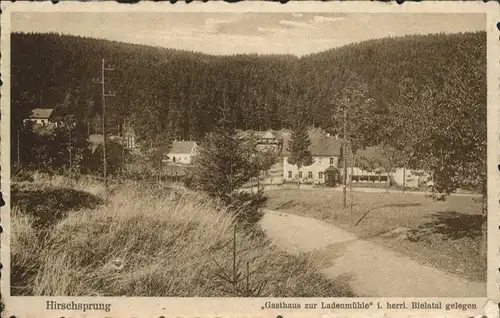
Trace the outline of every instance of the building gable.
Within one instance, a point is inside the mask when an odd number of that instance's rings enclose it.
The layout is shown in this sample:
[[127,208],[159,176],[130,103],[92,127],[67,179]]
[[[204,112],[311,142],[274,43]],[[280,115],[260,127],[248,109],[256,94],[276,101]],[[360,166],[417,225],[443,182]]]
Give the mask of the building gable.
[[191,154],[196,150],[197,146],[196,142],[192,141],[174,141],[170,150],[169,151],[170,154]]
[[[311,145],[309,146],[309,150],[312,156],[331,157],[339,157],[341,154],[341,141],[333,137],[325,136],[318,134],[310,134]],[[287,134],[283,136],[283,156],[290,156],[288,149],[291,139],[291,134]]]
[[29,117],[29,119],[50,119],[52,115],[54,110],[52,109],[46,109],[37,108],[33,109],[31,114]]

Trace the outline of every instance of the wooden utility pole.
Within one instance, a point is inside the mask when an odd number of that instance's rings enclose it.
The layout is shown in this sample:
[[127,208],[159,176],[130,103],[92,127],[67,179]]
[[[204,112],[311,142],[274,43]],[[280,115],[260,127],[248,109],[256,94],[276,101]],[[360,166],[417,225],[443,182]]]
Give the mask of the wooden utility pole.
[[[123,133],[121,138],[122,142],[122,152],[121,157],[122,155],[121,162],[121,166],[120,171],[122,179],[124,176],[125,158],[125,148],[128,147],[127,141],[125,136]],[[123,124],[122,128],[123,130],[123,126],[124,126]]]
[[159,156],[158,163],[157,179],[157,185],[160,185],[160,179],[161,179],[160,175],[161,171],[160,173],[161,165],[161,156]]
[[403,187],[402,191],[404,195],[405,192],[406,184],[406,164],[404,168],[403,166]]
[[343,171],[343,177],[344,181],[343,188],[343,205],[345,209],[347,206],[347,108],[345,104],[344,103],[343,122],[343,153],[344,160]]
[[107,143],[106,126],[106,97],[111,97],[116,95],[113,93],[106,93],[105,86],[105,72],[114,70],[115,69],[109,66],[107,68],[105,65],[105,60],[103,57],[101,67],[101,75],[100,80],[96,82],[102,85],[102,122],[103,144],[103,176],[105,188],[105,199],[106,205],[108,200],[108,194],[107,171],[107,164],[106,147]]
[[17,166],[18,170],[20,166],[20,133],[18,128],[17,130]]
[[72,127],[68,126],[69,134],[69,167],[70,183],[72,187],[73,185],[73,181],[72,168],[73,170],[72,163],[72,139],[71,128]]
[[72,171],[73,167],[72,160],[72,129],[76,126],[75,119],[72,115],[66,115],[64,119],[64,123],[66,127],[67,130],[68,128],[68,142],[69,162],[69,172],[70,184],[73,185],[73,175]]
[[355,163],[355,155],[351,148],[351,156],[352,160],[351,165],[351,169],[350,188],[351,197],[350,212],[350,216],[351,226],[353,223],[353,203],[354,199],[353,184],[353,174],[354,176],[353,170]]

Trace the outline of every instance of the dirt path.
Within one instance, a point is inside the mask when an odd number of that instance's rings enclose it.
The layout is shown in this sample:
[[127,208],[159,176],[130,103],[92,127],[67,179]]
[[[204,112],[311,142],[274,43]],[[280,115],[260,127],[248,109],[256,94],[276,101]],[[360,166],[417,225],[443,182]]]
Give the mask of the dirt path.
[[324,274],[332,278],[341,276],[345,278],[355,293],[360,296],[374,297],[486,297],[486,283],[473,282],[418,263],[405,256],[388,250],[376,244],[359,239],[354,235],[331,224],[315,219],[272,211],[267,211],[262,221],[262,227],[277,246],[293,254],[317,250],[319,257],[325,256],[329,261],[327,267],[322,270]]

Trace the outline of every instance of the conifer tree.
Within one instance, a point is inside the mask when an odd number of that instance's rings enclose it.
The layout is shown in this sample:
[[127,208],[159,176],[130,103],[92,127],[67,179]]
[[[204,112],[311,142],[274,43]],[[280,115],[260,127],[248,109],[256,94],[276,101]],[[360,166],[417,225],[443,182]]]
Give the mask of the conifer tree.
[[164,169],[164,160],[168,159],[167,154],[172,146],[172,134],[167,131],[154,137],[150,139],[149,145],[147,145],[146,150],[149,162],[156,172],[156,177],[158,182],[160,182],[162,178],[162,172]]
[[[298,170],[300,176],[301,169],[302,167],[311,165],[313,162],[311,152],[309,149],[311,142],[305,123],[300,120],[295,126],[292,132],[291,139],[288,148],[290,155],[288,158],[288,163],[297,166]],[[300,177],[298,179],[298,186],[300,189]]]
[[258,171],[252,163],[251,151],[247,150],[243,145],[243,142],[237,135],[232,116],[224,106],[221,112],[221,118],[217,123],[215,130],[206,136],[194,161],[193,176],[193,187],[206,193],[211,197],[219,200],[225,204],[231,212],[236,213],[237,219],[246,223],[254,224],[260,217],[260,206],[265,199],[263,195],[256,196],[241,190],[242,186],[249,181],[251,177],[258,175]]

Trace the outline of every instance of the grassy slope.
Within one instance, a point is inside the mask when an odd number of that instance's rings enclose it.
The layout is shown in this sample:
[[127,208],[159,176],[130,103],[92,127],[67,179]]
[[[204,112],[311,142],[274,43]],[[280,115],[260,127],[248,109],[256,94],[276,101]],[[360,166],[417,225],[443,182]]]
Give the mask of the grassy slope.
[[[344,209],[343,204],[342,193],[318,189],[313,191],[293,189],[287,190],[269,191],[268,208],[320,219],[333,223],[357,235],[362,239],[373,240],[391,249],[404,254],[418,261],[476,281],[486,281],[486,259],[479,257],[479,247],[481,236],[481,206],[470,197],[450,197],[446,201],[436,202],[424,196],[408,194],[364,193],[355,193],[352,211],[354,227],[350,225],[350,208]],[[416,241],[391,237],[386,238],[379,235],[401,227],[414,229]],[[348,202],[350,205],[351,199],[349,194]]]
[[[13,186],[14,206],[12,217],[12,294],[17,295],[37,295],[172,296],[233,296],[227,283],[216,278],[216,273],[229,273],[232,257],[233,219],[225,210],[215,205],[200,194],[183,191],[139,189],[133,186],[123,186],[115,190],[107,208],[101,205],[97,196],[91,205],[82,206],[80,200],[88,200],[89,194],[45,182]],[[256,272],[250,278],[250,284],[256,286],[265,281],[264,288],[259,295],[280,297],[347,296],[353,295],[345,284],[329,281],[319,274],[309,256],[294,257],[272,248],[261,233],[245,233],[237,231],[238,259],[250,262],[250,270]],[[64,202],[57,201],[60,196],[51,195],[54,191],[64,192],[66,197]],[[32,191],[48,193],[45,197],[39,195],[29,196]],[[49,216],[50,222],[42,220],[44,215],[54,215],[58,217]],[[69,202],[75,203],[75,209],[69,206]]]

